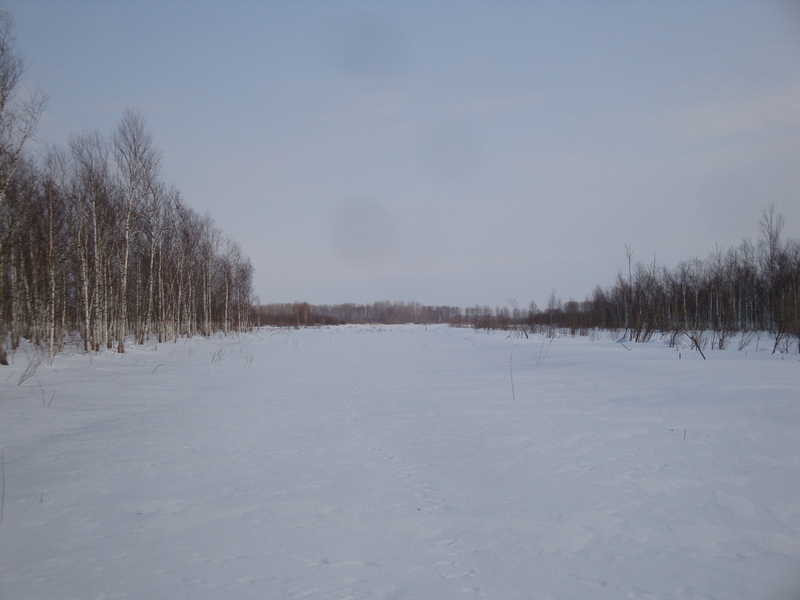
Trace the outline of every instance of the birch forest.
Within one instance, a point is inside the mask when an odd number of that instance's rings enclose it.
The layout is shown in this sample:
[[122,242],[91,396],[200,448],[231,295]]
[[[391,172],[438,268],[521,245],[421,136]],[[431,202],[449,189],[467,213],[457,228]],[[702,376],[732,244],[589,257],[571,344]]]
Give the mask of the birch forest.
[[124,353],[126,339],[142,343],[153,336],[162,341],[186,335],[236,331],[250,327],[253,267],[237,243],[218,229],[209,215],[198,215],[183,201],[180,191],[161,179],[162,158],[140,112],[130,107],[124,111],[111,135],[87,131],[71,136],[66,147],[33,152],[29,148],[46,101],[41,92],[28,93],[22,84],[23,59],[14,46],[13,23],[7,12],[0,12],[0,363],[7,364],[7,352],[27,338],[51,356],[69,342],[88,352],[105,346]]

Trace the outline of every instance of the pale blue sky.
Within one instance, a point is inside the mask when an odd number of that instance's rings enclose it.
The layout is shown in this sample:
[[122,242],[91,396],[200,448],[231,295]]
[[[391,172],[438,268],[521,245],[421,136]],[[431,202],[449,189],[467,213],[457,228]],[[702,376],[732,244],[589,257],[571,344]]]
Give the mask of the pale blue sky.
[[760,210],[772,201],[786,217],[786,235],[800,238],[800,9],[790,0],[494,2],[336,2],[154,1],[142,2],[13,0],[5,2],[16,22],[17,45],[28,61],[27,81],[50,96],[38,135],[49,144],[65,145],[68,135],[88,128],[110,133],[127,104],[140,108],[164,156],[163,178],[181,189],[186,203],[200,212],[209,211],[220,228],[239,241],[256,266],[255,289],[264,303],[303,300],[318,303],[414,300],[427,304],[504,305],[508,297],[544,306],[553,287],[563,299],[582,299],[598,284],[608,286],[625,263],[624,245],[633,247],[635,259],[673,264],[756,235]]

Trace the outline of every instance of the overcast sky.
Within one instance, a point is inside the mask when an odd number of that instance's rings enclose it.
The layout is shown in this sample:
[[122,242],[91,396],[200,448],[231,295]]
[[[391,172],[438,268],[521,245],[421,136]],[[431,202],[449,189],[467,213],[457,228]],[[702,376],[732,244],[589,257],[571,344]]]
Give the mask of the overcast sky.
[[350,2],[5,0],[16,24],[17,48],[27,57],[27,82],[50,96],[38,133],[45,143],[64,146],[70,134],[88,129],[110,134],[127,105],[140,109],[164,157],[163,179],[181,189],[185,202],[200,213],[209,211],[220,228],[239,242],[255,266],[255,289],[263,302],[362,303],[385,300],[464,306],[545,303],[553,287],[562,299],[582,299],[598,285],[609,286],[626,263],[625,244],[634,250],[634,260],[670,264],[757,236],[760,211],[771,202],[786,216],[785,235],[800,239],[800,13],[794,0],[493,2],[445,1]]

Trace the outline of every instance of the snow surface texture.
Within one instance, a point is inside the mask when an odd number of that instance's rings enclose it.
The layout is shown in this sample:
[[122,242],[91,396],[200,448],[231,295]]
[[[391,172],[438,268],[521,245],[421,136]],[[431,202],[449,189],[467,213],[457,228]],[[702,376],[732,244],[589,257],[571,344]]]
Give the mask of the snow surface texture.
[[45,599],[398,598],[585,599],[655,598],[774,599],[800,598],[800,366],[796,355],[770,356],[766,339],[743,350],[707,351],[708,361],[686,347],[680,353],[663,343],[617,345],[612,338],[556,338],[542,362],[543,338],[522,339],[445,327],[402,326],[386,328],[346,327],[281,331],[134,348],[124,355],[62,356],[17,386],[28,360],[19,351],[0,382],[0,447],[3,453],[4,503],[0,537],[0,599]]

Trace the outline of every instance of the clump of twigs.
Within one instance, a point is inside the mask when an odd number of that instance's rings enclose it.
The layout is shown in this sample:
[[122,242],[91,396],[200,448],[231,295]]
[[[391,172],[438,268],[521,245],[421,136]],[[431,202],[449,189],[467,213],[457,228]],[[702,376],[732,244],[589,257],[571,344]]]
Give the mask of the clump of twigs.
[[52,393],[49,400],[46,400],[45,391],[43,387],[42,387],[40,382],[39,386],[42,397],[42,401],[43,407],[48,408],[52,405],[53,400],[56,394],[55,390]]
[[212,354],[211,362],[215,364],[221,362],[223,356],[227,347],[228,346],[220,346],[220,348]]
[[26,353],[28,357],[28,364],[23,372],[20,376],[17,385],[20,385],[35,375],[36,371],[44,360],[44,355],[40,352],[36,351],[32,357]]
[[691,346],[692,349],[696,349],[700,354],[705,361],[706,359],[705,355],[703,352],[703,348],[707,344],[707,340],[703,332],[701,331],[694,332],[684,331],[683,334],[687,336],[692,343]]
[[549,352],[550,347],[553,341],[554,337],[550,337],[548,342],[545,346],[545,339],[543,338],[540,346],[538,350],[539,351],[535,350],[534,355],[535,364],[539,367],[543,363],[546,357]]

